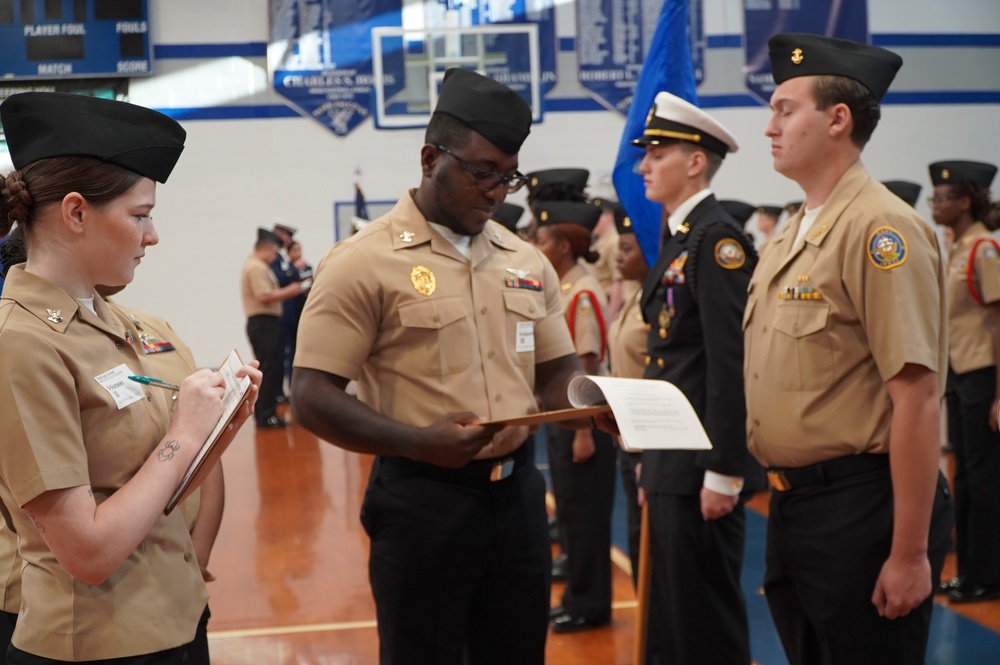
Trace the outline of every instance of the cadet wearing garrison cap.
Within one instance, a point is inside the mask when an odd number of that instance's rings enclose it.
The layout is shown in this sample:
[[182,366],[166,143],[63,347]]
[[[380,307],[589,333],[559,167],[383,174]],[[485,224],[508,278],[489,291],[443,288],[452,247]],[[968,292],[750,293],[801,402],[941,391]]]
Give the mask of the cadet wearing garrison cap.
[[740,227],[744,228],[749,220],[757,210],[756,207],[746,202],[738,200],[727,199],[725,200],[720,200],[719,203]]
[[785,207],[772,204],[759,205],[756,211],[757,215],[756,224],[761,236],[759,247],[759,251],[762,251],[764,247],[768,243],[775,233]]
[[524,211],[524,207],[504,201],[493,214],[492,219],[499,223],[513,233],[517,233],[517,225],[522,216]]
[[930,179],[934,187],[930,202],[933,220],[953,232],[954,240],[949,253],[946,287],[948,310],[949,368],[948,416],[956,467],[954,476],[957,576],[942,586],[951,602],[974,602],[1000,598],[1000,482],[1000,436],[997,432],[997,344],[1000,339],[1000,251],[992,232],[996,230],[989,215],[990,187],[998,168],[992,164],[961,159],[929,164]]
[[915,207],[922,188],[920,184],[911,181],[903,180],[885,180],[881,183],[886,186],[890,191],[906,202],[912,207]]
[[713,445],[712,451],[643,451],[640,484],[646,492],[649,519],[652,568],[645,662],[716,662],[750,664],[747,618],[739,580],[744,544],[744,510],[742,493],[761,488],[762,479],[746,450],[740,321],[746,300],[746,288],[757,257],[751,242],[717,201],[710,183],[728,153],[738,150],[737,140],[721,123],[697,107],[667,92],[657,94],[642,136],[632,142],[647,150],[639,168],[646,182],[646,198],[662,203],[671,213],[666,223],[670,233],[643,285],[641,307],[650,329],[646,340],[649,359],[644,378],[668,380],[682,390],[698,414]]
[[[537,248],[511,235],[489,218],[506,196],[526,182],[518,170],[518,153],[531,128],[531,111],[518,92],[473,71],[449,69],[420,152],[420,186],[404,194],[392,210],[349,239],[337,243],[321,261],[300,322],[292,386],[292,405],[299,422],[326,440],[349,450],[376,454],[361,517],[371,539],[369,576],[376,605],[381,663],[511,663],[542,665],[548,628],[550,551],[544,502],[545,484],[525,445],[528,427],[475,424],[518,417],[537,412],[536,393],[548,409],[568,407],[563,382],[581,369],[561,311],[558,276]],[[351,379],[358,379],[361,402],[343,392]]]
[[939,468],[939,403],[945,371],[943,273],[935,234],[913,209],[867,173],[859,158],[879,119],[879,104],[903,59],[882,48],[816,35],[779,33],[768,42],[776,86],[770,102],[773,113],[764,133],[770,140],[774,169],[802,186],[806,200],[765,248],[750,285],[744,324],[748,441],[751,452],[768,470],[772,487],[764,590],[790,663],[924,663],[931,606],[930,589],[938,580],[950,530],[950,506]]

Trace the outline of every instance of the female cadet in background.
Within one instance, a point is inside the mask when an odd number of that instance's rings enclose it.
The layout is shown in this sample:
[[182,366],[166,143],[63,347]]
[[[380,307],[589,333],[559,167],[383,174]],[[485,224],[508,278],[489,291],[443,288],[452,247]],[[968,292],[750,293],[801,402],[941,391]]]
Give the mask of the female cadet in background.
[[[561,541],[568,556],[567,583],[560,606],[553,610],[551,625],[553,632],[573,632],[605,625],[611,621],[610,523],[613,500],[616,448],[609,434],[595,429],[571,430],[552,427],[547,429],[550,471],[559,517]],[[578,356],[586,374],[605,374],[606,330],[606,301],[598,281],[577,263],[581,257],[592,263],[597,258],[591,248],[591,232],[602,210],[589,202],[540,202],[535,210],[538,223],[536,244],[553,265],[560,280],[563,309]]]
[[[167,391],[145,389],[127,379],[128,375],[152,373],[142,350],[140,331],[129,318],[94,295],[97,284],[128,284],[147,247],[159,241],[150,216],[155,200],[155,182],[165,182],[183,147],[184,129],[164,115],[126,103],[61,93],[20,93],[0,103],[0,115],[15,171],[0,179],[0,233],[7,233],[15,221],[23,230],[30,260],[9,270],[0,307],[0,426],[6,437],[0,455],[0,497],[5,521],[18,535],[18,554],[23,560],[20,610],[6,662],[13,665],[117,659],[115,665],[182,664],[208,597],[182,512],[162,513],[168,499],[223,411],[224,380],[220,373],[202,369],[184,380],[171,417]],[[230,438],[252,411],[261,375],[251,364],[237,374],[250,377],[255,389],[225,435]]]
[[[647,338],[649,327],[644,321],[640,305],[642,285],[648,273],[649,268],[639,245],[630,220],[621,206],[617,205],[613,210],[619,238],[619,250],[616,256],[616,269],[622,280],[623,306],[609,326],[608,339],[609,368],[612,376],[639,379],[643,378],[647,358]],[[641,459],[641,454],[620,451],[619,461],[627,512],[628,540],[633,579],[637,581],[641,522],[641,517],[636,469]]]
[[1000,598],[1000,470],[1000,435],[997,431],[997,406],[1000,390],[997,359],[1000,346],[1000,249],[986,224],[990,204],[989,188],[998,168],[991,164],[968,161],[947,161],[930,164],[929,170],[934,189],[930,202],[933,221],[953,231],[954,239],[948,259],[947,281],[949,368],[949,437],[955,456],[954,486],[957,577],[940,585],[952,603],[975,602]]

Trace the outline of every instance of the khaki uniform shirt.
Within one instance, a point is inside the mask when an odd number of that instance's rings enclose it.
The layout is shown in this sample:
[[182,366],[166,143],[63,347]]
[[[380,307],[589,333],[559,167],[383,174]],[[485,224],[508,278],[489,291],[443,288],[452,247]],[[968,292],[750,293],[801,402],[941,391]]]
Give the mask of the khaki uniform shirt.
[[560,278],[561,304],[573,341],[578,356],[593,354],[606,365],[607,327],[606,315],[607,309],[606,298],[595,277],[591,275],[578,265],[575,265]]
[[851,454],[888,452],[892,407],[885,383],[911,362],[938,372],[942,390],[945,378],[947,346],[943,293],[944,271],[936,239],[930,227],[908,205],[870,177],[859,161],[844,174],[802,241],[793,245],[802,217],[801,210],[770,242],[752,277],[744,319],[745,343],[745,384],[748,406],[748,436],[751,453],[766,467],[799,467]]
[[624,305],[609,326],[608,339],[608,352],[611,376],[630,378],[643,378],[648,357],[647,350],[647,338],[649,327],[644,321],[639,301],[642,283],[634,280],[623,281],[623,295]]
[[619,235],[616,228],[610,227],[600,236],[595,239],[592,249],[598,252],[599,256],[598,260],[592,264],[584,264],[598,281],[605,296],[610,294],[613,283],[618,276],[615,261],[615,254],[618,248],[619,240]]
[[257,300],[258,296],[279,289],[277,280],[269,265],[252,254],[247,258],[242,269],[241,278],[241,294],[244,313],[248,318],[257,315],[265,315],[280,316],[282,312],[282,305],[280,300],[264,304]]
[[129,374],[151,374],[135,325],[98,298],[95,302],[96,316],[60,288],[16,266],[9,272],[0,306],[0,429],[4,433],[0,459],[0,497],[6,525],[18,534],[18,553],[24,561],[20,613],[12,643],[28,653],[59,660],[92,660],[145,654],[179,646],[191,641],[208,596],[181,511],[159,517],[139,546],[104,583],[95,587],[72,577],[55,559],[21,507],[46,491],[90,485],[99,504],[132,478],[166,433],[169,417],[166,391],[146,389],[144,398],[119,409],[110,393],[94,378],[124,363]]
[[[541,252],[495,222],[489,222],[482,233],[471,238],[471,261],[429,226],[408,192],[387,215],[383,216],[352,237],[334,245],[317,267],[315,281],[300,320],[294,364],[359,381],[359,397],[382,415],[417,427],[427,426],[448,412],[470,411],[489,421],[538,412],[534,394],[535,365],[575,353],[560,308],[558,277]],[[507,427],[478,454],[480,458],[498,457],[519,447],[527,436],[527,427]]]
[[[994,237],[981,222],[977,222],[953,244],[948,263],[947,288],[949,347],[949,359],[952,369],[959,374],[996,365],[994,341],[994,322],[989,310],[974,299],[967,281],[969,261],[974,260],[972,273],[976,291],[985,303],[990,304],[1000,301],[1000,254],[990,240]],[[984,239],[976,248],[976,257],[970,257],[975,240]]]

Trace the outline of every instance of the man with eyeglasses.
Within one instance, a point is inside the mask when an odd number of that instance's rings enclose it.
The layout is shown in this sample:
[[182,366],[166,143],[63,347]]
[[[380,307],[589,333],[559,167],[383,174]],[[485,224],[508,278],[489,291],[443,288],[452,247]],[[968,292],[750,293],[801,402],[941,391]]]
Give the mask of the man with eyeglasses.
[[[537,412],[536,389],[546,409],[567,408],[566,382],[581,369],[562,313],[558,276],[540,251],[491,219],[508,193],[523,186],[517,154],[531,127],[531,110],[516,92],[475,72],[448,69],[420,154],[422,182],[403,196],[392,211],[330,250],[316,271],[315,284],[300,321],[292,389],[295,416],[307,429],[347,450],[376,455],[360,517],[371,540],[369,575],[376,605],[382,664],[436,663],[442,665],[542,665],[547,632],[551,558],[544,502],[545,482],[532,463],[527,427],[482,424]],[[358,380],[360,401],[343,391],[351,379]]]

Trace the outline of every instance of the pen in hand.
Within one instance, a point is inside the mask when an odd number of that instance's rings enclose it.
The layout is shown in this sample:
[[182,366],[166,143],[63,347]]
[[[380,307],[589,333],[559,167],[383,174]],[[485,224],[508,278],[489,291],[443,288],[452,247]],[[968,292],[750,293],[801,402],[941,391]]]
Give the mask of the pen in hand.
[[158,387],[166,389],[179,391],[180,387],[174,384],[169,383],[157,378],[144,376],[128,376],[128,379],[143,384]]

